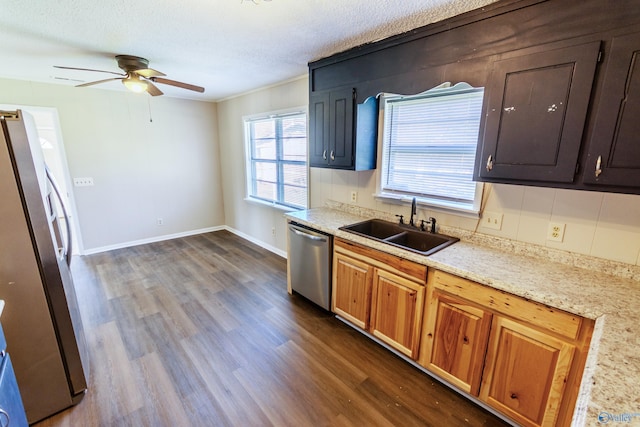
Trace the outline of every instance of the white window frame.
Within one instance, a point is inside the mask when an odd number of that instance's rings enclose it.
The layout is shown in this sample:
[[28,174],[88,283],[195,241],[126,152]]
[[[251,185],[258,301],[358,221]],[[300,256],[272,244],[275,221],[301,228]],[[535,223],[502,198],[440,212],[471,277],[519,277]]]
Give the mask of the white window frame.
[[[287,109],[252,115],[242,116],[243,125],[245,158],[245,201],[269,206],[286,211],[292,211],[306,209],[309,205],[309,177],[308,154],[305,157],[304,164],[307,184],[305,206],[287,204],[282,200],[260,198],[253,194],[253,163],[252,154],[251,123],[263,120],[283,118],[290,116],[300,115],[304,115],[305,119],[306,133],[306,139],[305,143],[308,152],[308,107],[298,107]],[[278,158],[274,162],[279,165],[290,163],[294,163],[302,164],[302,162],[292,161],[288,161]],[[278,181],[278,186],[283,186],[283,182]]]
[[[375,197],[383,201],[393,203],[406,203],[415,197],[418,203],[430,209],[471,217],[478,218],[480,213],[484,184],[480,182],[474,182],[474,196],[472,202],[459,201],[454,198],[444,198],[422,193],[386,188],[387,171],[385,161],[389,142],[386,139],[386,127],[388,118],[386,105],[390,101],[394,102],[447,95],[461,94],[471,92],[482,92],[485,88],[475,88],[465,83],[459,83],[454,86],[447,82],[427,91],[414,95],[381,94],[380,104],[379,145],[378,157],[380,161],[376,180],[377,180]],[[475,151],[472,156],[475,160]]]

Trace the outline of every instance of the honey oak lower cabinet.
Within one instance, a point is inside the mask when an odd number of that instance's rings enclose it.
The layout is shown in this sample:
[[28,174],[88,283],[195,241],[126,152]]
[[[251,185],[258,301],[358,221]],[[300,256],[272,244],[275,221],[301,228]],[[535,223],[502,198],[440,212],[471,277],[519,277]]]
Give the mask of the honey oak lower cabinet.
[[478,396],[486,348],[493,314],[458,297],[449,295],[431,287],[429,293],[425,314],[425,322],[423,346],[420,356],[419,363],[467,393]]
[[458,388],[478,398],[523,426],[561,426],[570,425],[593,328],[593,321],[561,311],[437,270],[429,270],[427,284],[428,293],[424,313],[424,322],[418,363]]
[[422,320],[425,283],[406,279],[400,276],[377,268],[375,272],[374,289],[370,329],[372,334],[414,360],[417,356]]
[[423,312],[427,267],[398,257],[342,240],[336,239],[334,243],[332,310],[352,323],[366,330],[387,344],[415,360],[418,354]]
[[506,318],[497,316],[493,322],[491,335],[480,396],[481,400],[525,426],[555,426],[559,408],[563,397],[566,381],[573,358],[575,347],[566,342]]
[[368,329],[370,314],[373,268],[364,262],[338,252],[335,252],[333,260],[333,270],[332,311],[340,315],[354,324],[364,329]]

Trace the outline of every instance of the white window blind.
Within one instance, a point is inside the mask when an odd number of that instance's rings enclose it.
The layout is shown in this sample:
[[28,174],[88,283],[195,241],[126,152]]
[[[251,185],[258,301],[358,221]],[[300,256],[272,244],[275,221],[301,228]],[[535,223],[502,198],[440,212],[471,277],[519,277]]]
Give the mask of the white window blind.
[[293,208],[307,208],[307,119],[306,114],[298,112],[265,117],[245,119],[245,134],[247,142],[247,184],[248,196],[257,200]]
[[477,211],[479,204],[479,186],[472,179],[483,98],[483,88],[474,88],[465,83],[460,83],[452,87],[441,86],[417,95],[407,96],[385,96],[383,101],[384,115],[383,146],[380,189],[381,196],[399,197],[406,196],[417,197],[423,203],[459,210]]

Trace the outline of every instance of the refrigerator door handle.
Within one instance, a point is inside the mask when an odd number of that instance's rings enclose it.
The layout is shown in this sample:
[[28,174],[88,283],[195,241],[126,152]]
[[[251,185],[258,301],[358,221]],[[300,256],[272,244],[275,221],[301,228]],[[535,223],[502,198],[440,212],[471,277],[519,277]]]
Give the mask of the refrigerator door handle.
[[66,247],[61,248],[66,260],[67,265],[70,265],[71,261],[72,251],[72,245],[71,226],[67,210],[64,201],[62,197],[58,186],[53,176],[48,167],[45,166],[47,178],[51,185],[53,189],[57,199],[61,207],[66,227]]

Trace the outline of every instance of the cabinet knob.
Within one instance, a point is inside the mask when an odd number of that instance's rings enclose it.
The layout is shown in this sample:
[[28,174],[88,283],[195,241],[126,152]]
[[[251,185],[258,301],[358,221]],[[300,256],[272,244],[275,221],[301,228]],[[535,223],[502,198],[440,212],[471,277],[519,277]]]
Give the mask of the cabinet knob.
[[511,393],[511,396],[510,394],[511,399],[517,399],[517,397],[518,397],[516,393]]
[[324,160],[327,160],[327,151],[326,148],[323,152],[323,155],[322,156]]
[[597,178],[602,172],[601,164],[602,160],[601,156],[598,156],[596,163],[595,170],[595,177]]
[[335,154],[333,150],[332,150],[330,154],[331,161],[335,161]]
[[492,170],[493,166],[493,162],[492,155],[490,155],[487,160],[486,167],[487,172],[490,172]]

